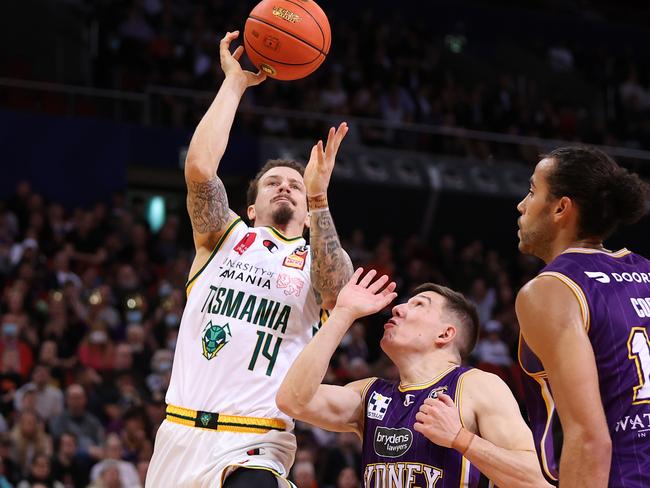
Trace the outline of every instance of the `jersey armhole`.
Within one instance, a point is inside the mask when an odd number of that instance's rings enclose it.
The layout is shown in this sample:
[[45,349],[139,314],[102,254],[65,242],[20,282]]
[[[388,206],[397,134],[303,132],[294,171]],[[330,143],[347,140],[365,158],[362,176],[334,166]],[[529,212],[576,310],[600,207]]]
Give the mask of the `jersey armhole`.
[[455,393],[454,398],[454,402],[457,407],[459,413],[459,417],[462,427],[466,428],[465,422],[464,422],[462,414],[462,392],[464,384],[465,377],[471,370],[463,372],[458,379]]
[[224,243],[227,239],[233,232],[239,223],[242,223],[242,219],[240,217],[236,217],[228,226],[221,237],[219,239],[206,262],[188,281],[186,284],[186,296],[188,296],[191,290],[197,279],[201,274],[205,270],[216,254],[220,250]]
[[585,330],[588,334],[590,327],[590,310],[586,295],[579,284],[564,274],[556,271],[547,271],[539,274],[538,277],[549,276],[557,279],[566,285],[572,292],[576,298],[579,304]]
[[374,377],[369,379],[365,386],[363,388],[361,392],[361,397],[362,411],[360,425],[360,432],[363,441],[363,435],[365,427],[366,409],[366,397],[369,390],[372,385],[377,381],[378,377]]

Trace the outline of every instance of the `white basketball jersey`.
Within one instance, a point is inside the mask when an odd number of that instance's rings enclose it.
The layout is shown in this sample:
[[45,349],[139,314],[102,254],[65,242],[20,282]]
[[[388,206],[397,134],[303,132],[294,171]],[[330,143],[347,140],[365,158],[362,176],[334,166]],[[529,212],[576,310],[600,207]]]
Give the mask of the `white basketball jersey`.
[[276,408],[275,395],[293,361],[319,328],[321,311],[316,302],[310,279],[311,255],[303,237],[288,239],[271,227],[249,227],[238,218],[229,226],[205,265],[188,283],[188,298],[179,329],[170,384],[166,397],[168,404],[195,410],[247,416],[290,419]]

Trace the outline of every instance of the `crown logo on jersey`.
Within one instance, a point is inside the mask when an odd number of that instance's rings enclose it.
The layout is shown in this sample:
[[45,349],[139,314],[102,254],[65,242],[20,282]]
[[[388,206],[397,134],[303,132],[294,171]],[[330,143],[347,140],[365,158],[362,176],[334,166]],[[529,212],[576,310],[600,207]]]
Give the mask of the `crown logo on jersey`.
[[202,339],[202,353],[205,358],[209,360],[215,357],[222,348],[228,343],[232,336],[228,323],[223,326],[215,325],[214,326],[211,321],[205,326]]
[[431,390],[429,394],[428,393],[428,398],[436,399],[441,394],[446,394],[448,387],[449,386],[440,386],[442,387],[437,387]]
[[367,417],[373,419],[379,420],[383,420],[384,417],[387,411],[388,407],[392,400],[392,398],[382,395],[374,390],[368,402],[367,413]]

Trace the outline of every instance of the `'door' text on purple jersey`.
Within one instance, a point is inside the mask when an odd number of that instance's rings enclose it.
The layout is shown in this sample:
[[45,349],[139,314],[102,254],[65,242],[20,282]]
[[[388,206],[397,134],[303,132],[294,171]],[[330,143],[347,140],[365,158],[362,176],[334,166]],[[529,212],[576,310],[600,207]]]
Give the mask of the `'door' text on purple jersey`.
[[[612,440],[612,459],[609,488],[637,488],[650,487],[650,261],[624,249],[614,253],[596,250],[575,248],[567,250],[543,269],[540,275],[554,277],[566,284],[578,299],[595,357],[600,386],[600,393]],[[562,446],[562,432],[555,408],[547,376],[541,363],[524,341],[520,339],[519,360],[527,376],[525,383],[527,408],[543,472],[549,481],[557,482],[559,462]]]

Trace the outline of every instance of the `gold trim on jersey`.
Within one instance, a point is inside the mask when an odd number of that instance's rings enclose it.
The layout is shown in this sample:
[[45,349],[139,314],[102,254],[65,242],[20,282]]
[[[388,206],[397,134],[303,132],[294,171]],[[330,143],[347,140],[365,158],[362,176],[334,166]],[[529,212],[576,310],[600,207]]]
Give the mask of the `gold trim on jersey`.
[[555,481],[558,479],[551,474],[548,465],[548,461],[546,457],[546,451],[545,446],[546,442],[546,438],[549,432],[555,407],[554,401],[550,392],[546,379],[539,377],[534,377],[540,386],[541,395],[546,407],[547,413],[547,421],[544,429],[544,433],[540,441],[540,445],[538,446],[542,461],[542,467],[549,478]]
[[[462,415],[462,394],[463,384],[466,374],[472,370],[468,370],[461,375],[458,379],[454,398],[454,402],[457,406],[458,412],[462,428],[466,428]],[[460,479],[460,483],[459,487],[462,488],[469,486],[469,479],[471,468],[471,464],[463,455],[461,458]]]
[[291,243],[303,238],[303,236],[289,237],[285,236],[272,226],[266,226],[274,235],[282,241],[286,243]]
[[366,397],[371,385],[379,378],[375,377],[371,377],[361,391],[361,404],[363,407],[363,412],[361,418],[360,431],[363,439],[363,433],[365,428],[366,408]]
[[188,409],[171,405],[167,405],[166,412],[166,419],[171,422],[177,423],[183,425],[211,430],[244,433],[265,433],[273,430],[286,431],[286,425],[284,421],[280,419],[251,417],[228,415],[218,413],[204,412]]
[[232,232],[238,223],[242,222],[242,218],[238,217],[231,222],[222,235],[218,241],[216,245],[205,264],[201,267],[199,271],[195,273],[193,277],[186,282],[186,295],[188,296],[195,281],[198,277],[206,268],[216,254],[219,250],[227,238]]
[[596,253],[605,254],[611,257],[616,258],[620,258],[632,254],[627,248],[623,248],[617,251],[612,251],[605,249],[583,248],[569,248],[564,251],[560,254],[571,253],[575,253],[592,254]]
[[568,286],[574,294],[579,303],[585,327],[585,331],[589,333],[590,325],[590,311],[588,302],[585,294],[580,285],[564,274],[556,271],[547,271],[539,274],[538,277],[546,276],[550,276],[558,279]]
[[398,391],[402,392],[425,389],[433,385],[438,382],[453,370],[459,367],[459,365],[454,365],[449,368],[445,370],[432,380],[425,383],[419,384],[412,384],[404,385],[400,384],[398,387]]
[[534,378],[539,377],[547,377],[547,372],[543,369],[536,373],[531,372],[526,369],[521,358],[522,342],[524,342],[522,334],[520,332],[519,336],[518,347],[518,361],[521,368],[527,375]]

